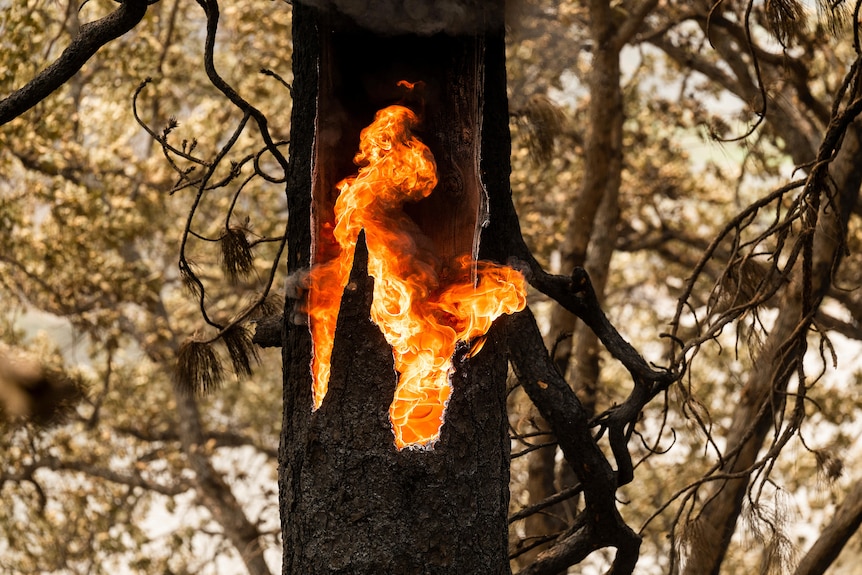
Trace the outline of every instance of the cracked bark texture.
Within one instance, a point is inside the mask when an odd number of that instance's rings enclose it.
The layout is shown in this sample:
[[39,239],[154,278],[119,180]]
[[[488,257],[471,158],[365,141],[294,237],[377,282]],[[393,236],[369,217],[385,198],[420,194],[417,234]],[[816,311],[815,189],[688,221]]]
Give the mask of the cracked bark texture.
[[[329,390],[321,408],[311,415],[307,406],[294,406],[307,413],[295,413],[288,462],[289,513],[286,519],[285,573],[507,573],[505,515],[507,506],[508,460],[504,444],[503,391],[498,381],[505,376],[505,362],[500,359],[498,335],[491,333],[486,349],[466,368],[461,364],[453,382],[454,389],[440,441],[432,450],[395,450],[387,411],[395,388],[396,377],[391,353],[378,327],[368,318],[373,285],[364,268],[364,246],[357,246],[353,275],[344,296],[338,322]],[[305,419],[300,429],[297,419]]]
[[[509,454],[505,409],[506,360],[500,331],[492,328],[482,352],[466,362],[456,360],[453,388],[441,437],[433,450],[395,450],[387,412],[396,383],[391,350],[369,316],[372,282],[365,271],[363,242],[357,248],[351,281],[343,299],[336,332],[329,391],[319,411],[311,412],[311,344],[307,326],[284,322],[285,407],[279,469],[279,483],[284,539],[284,574],[471,573],[508,574],[507,533]],[[310,265],[312,162],[318,99],[318,70],[325,74],[326,52],[320,45],[324,15],[315,8],[294,4],[294,98],[288,190],[291,213],[288,265],[290,273]],[[285,317],[292,317],[296,301],[288,299]],[[482,35],[471,40],[481,53]],[[505,107],[484,113],[506,113]],[[503,58],[503,51],[496,51],[491,57]]]

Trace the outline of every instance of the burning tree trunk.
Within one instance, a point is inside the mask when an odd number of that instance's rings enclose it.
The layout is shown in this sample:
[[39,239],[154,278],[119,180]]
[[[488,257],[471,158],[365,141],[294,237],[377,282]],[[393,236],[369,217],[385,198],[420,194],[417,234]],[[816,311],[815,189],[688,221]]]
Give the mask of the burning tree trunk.
[[[284,573],[508,573],[507,528],[509,454],[505,400],[506,360],[499,330],[491,329],[480,352],[468,358],[470,350],[463,345],[456,354],[446,420],[432,449],[398,449],[389,418],[397,381],[392,349],[378,326],[369,320],[374,280],[369,277],[369,258],[364,239],[358,241],[351,272],[335,325],[327,390],[316,383],[314,399],[310,362],[321,341],[312,346],[308,327],[301,322],[285,322],[285,415],[281,452],[280,488],[283,500]],[[337,12],[294,4],[294,110],[291,139],[289,267],[291,274],[338,257],[338,247],[332,239],[338,182],[354,174],[360,132],[382,107],[403,102],[421,117],[419,134],[435,156],[439,181],[431,197],[404,208],[437,259],[448,262],[461,255],[475,256],[486,202],[479,172],[481,114],[507,114],[504,98],[502,109],[481,109],[485,59],[502,57],[501,17],[492,32],[499,35],[495,49],[487,49],[487,27],[429,36],[398,30],[391,36],[361,26]],[[314,295],[317,282],[335,281],[313,269],[307,284]],[[398,81],[422,82],[423,94],[408,94]],[[307,310],[299,300],[288,301],[290,314]],[[365,233],[369,246],[376,240],[373,233]],[[481,19],[496,15],[483,9]],[[320,321],[312,308],[311,322]],[[418,443],[407,438],[400,446]]]
[[[634,477],[627,444],[642,407],[675,380],[676,373],[652,370],[605,318],[586,273],[578,267],[570,276],[552,276],[543,270],[524,243],[509,189],[510,156],[502,3],[375,3],[380,13],[364,12],[349,20],[351,1],[325,3],[343,7],[344,13],[294,3],[294,100],[288,194],[290,208],[288,268],[301,290],[289,290],[282,337],[285,371],[285,394],[279,482],[285,548],[284,573],[330,573],[508,573],[507,524],[509,454],[504,392],[508,358],[530,399],[553,430],[583,494],[584,508],[559,540],[521,574],[558,573],[601,547],[616,547],[614,574],[632,573],[641,539],[623,522],[616,507],[615,489]],[[554,367],[529,309],[491,326],[493,319],[523,308],[523,278],[501,264],[462,264],[476,259],[517,263],[532,285],[581,318],[634,377],[631,397],[591,422],[574,393]],[[384,316],[404,305],[377,307],[387,292],[374,284],[394,284],[381,259],[397,260],[401,242],[372,228],[382,222],[384,227],[415,231],[405,266],[398,268],[405,278],[432,277],[428,285],[403,289],[427,300],[419,337],[445,326],[455,335],[446,340],[425,339],[411,349],[437,351],[431,363],[452,380],[416,395],[402,393],[410,352],[398,349],[402,328],[387,327]],[[397,176],[397,187],[418,201],[405,206],[389,204],[382,189],[363,197],[361,213],[344,204],[364,186],[374,186],[373,165],[402,147],[415,154],[418,165],[436,162],[437,178]],[[591,425],[607,433],[618,468],[614,470],[592,436]],[[477,309],[471,290],[489,285],[495,309]],[[388,110],[400,118],[382,140],[373,135]],[[322,292],[334,289],[338,312],[332,328],[330,306]],[[379,23],[404,23],[408,27],[381,33]],[[447,402],[443,427],[434,397]],[[422,94],[403,92],[413,82],[422,82]],[[454,19],[447,23],[445,8],[455,6]],[[415,143],[405,126],[411,126],[423,144]],[[329,372],[318,364],[321,357],[329,358]],[[398,405],[402,399],[410,405],[402,414]],[[307,311],[311,328],[300,320]]]

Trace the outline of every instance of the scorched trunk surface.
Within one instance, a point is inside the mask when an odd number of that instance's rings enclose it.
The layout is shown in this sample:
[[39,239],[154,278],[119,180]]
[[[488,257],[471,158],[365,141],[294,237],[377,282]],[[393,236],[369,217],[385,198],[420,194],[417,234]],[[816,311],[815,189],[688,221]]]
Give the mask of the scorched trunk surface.
[[[320,409],[312,413],[310,360],[311,344],[307,325],[286,320],[283,346],[285,364],[284,421],[280,451],[279,482],[284,540],[284,573],[294,575],[435,573],[456,575],[509,573],[507,550],[509,452],[505,406],[506,355],[500,330],[493,327],[481,352],[467,361],[456,359],[452,395],[439,442],[430,450],[396,450],[387,413],[396,382],[391,349],[369,317],[372,282],[366,272],[364,239],[357,248],[352,277],[344,296],[336,330],[329,390]],[[318,10],[294,2],[294,104],[288,189],[290,205],[289,272],[311,265],[311,202],[320,76],[332,74],[331,47],[322,44],[331,40],[333,27],[350,25]],[[461,90],[464,106],[481,101],[487,62],[503,67],[502,34],[495,29],[492,44],[486,31],[468,40],[452,35],[453,53],[464,55],[453,84],[437,90]],[[501,113],[505,119],[505,84],[495,83],[497,110],[476,110],[470,126],[451,113],[453,126],[434,126],[434,133],[456,133],[471,129],[478,140],[480,114]],[[492,144],[502,146],[500,157],[508,156],[508,136]],[[289,300],[284,317],[295,317],[296,300]],[[411,46],[423,40],[404,37]],[[463,91],[463,86],[474,86],[476,92]],[[478,180],[463,185],[478,187]],[[442,35],[433,42],[447,42]],[[453,221],[472,221],[474,216]]]

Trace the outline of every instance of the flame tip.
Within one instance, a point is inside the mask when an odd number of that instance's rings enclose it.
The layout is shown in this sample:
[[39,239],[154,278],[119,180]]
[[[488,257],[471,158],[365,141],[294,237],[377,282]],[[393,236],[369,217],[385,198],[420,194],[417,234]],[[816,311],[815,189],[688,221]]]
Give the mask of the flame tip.
[[405,80],[401,80],[397,82],[397,86],[405,88],[409,91],[412,91],[418,88],[424,88],[425,84],[422,80],[417,80],[416,82],[412,82]]

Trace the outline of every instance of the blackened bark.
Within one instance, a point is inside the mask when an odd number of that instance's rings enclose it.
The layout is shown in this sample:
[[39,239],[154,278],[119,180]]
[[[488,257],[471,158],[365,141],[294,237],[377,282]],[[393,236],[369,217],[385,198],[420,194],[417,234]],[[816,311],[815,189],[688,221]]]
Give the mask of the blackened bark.
[[[336,331],[329,390],[320,409],[311,413],[311,344],[307,326],[284,321],[285,408],[279,467],[279,487],[284,539],[284,573],[308,575],[327,573],[375,574],[382,573],[508,574],[507,525],[509,466],[505,397],[506,359],[499,330],[492,329],[481,352],[467,361],[456,361],[452,395],[439,441],[432,450],[396,450],[387,413],[396,382],[391,351],[377,327],[369,319],[371,281],[362,267],[364,246],[358,246],[352,278],[344,297]],[[316,120],[318,99],[318,73],[329,74],[325,52],[321,47],[323,13],[295,2],[294,7],[294,97],[288,194],[290,203],[289,272],[296,272],[310,262],[311,196]],[[296,300],[288,300],[285,317],[294,317]],[[506,117],[504,83],[501,107],[490,111]],[[508,133],[493,145],[508,146]],[[483,36],[473,38],[480,56]],[[474,69],[476,83],[481,79],[481,67]],[[375,53],[374,58],[387,58],[387,53]]]
[[280,315],[265,317],[255,323],[255,331],[253,337],[253,343],[261,347],[282,347],[282,334],[284,318],[284,314],[278,314]]
[[492,333],[484,349],[467,370],[456,373],[453,394],[440,440],[433,450],[395,450],[387,411],[397,382],[391,353],[380,331],[369,319],[372,280],[366,275],[364,245],[357,246],[354,271],[344,295],[338,321],[329,391],[320,409],[312,415],[309,406],[293,417],[306,419],[302,444],[288,445],[293,458],[285,463],[295,481],[289,500],[292,512],[287,516],[285,573],[506,573],[506,527],[508,464],[500,438],[505,432],[503,388],[498,383],[506,368],[499,351],[498,335]]

